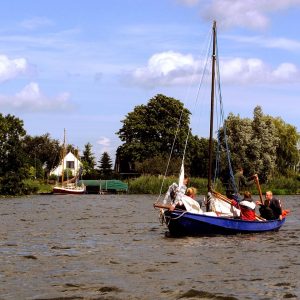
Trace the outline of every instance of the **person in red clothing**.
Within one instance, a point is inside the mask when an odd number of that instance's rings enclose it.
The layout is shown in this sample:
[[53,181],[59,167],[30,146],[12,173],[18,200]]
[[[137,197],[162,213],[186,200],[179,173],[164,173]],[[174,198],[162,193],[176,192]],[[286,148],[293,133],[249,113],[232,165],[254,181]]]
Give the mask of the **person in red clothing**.
[[249,191],[245,191],[244,193],[244,197],[242,201],[238,202],[234,200],[231,201],[231,204],[236,207],[240,209],[241,213],[241,219],[244,220],[252,221],[256,219],[255,208],[256,205],[255,204],[252,199],[251,194]]

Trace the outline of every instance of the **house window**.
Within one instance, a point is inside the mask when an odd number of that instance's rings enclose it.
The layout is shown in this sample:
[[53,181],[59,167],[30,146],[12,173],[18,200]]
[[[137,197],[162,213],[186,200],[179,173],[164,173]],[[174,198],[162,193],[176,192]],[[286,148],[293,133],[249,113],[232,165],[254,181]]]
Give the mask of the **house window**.
[[75,166],[74,161],[66,161],[66,168],[72,169],[76,168],[73,166]]

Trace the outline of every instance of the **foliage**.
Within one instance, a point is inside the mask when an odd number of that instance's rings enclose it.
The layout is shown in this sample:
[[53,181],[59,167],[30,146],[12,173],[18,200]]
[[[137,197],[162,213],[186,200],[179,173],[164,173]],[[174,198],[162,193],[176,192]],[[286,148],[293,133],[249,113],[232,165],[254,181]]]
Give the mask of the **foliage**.
[[[124,144],[119,147],[117,153],[118,161],[126,161],[125,165],[121,165],[121,172],[125,171],[132,170],[135,162],[141,162],[152,157],[162,155],[167,157],[170,153],[173,146],[173,153],[175,157],[181,157],[184,149],[184,142],[189,131],[189,116],[190,112],[186,109],[180,101],[158,93],[154,98],[150,99],[147,105],[140,105],[135,107],[133,111],[127,114],[126,118],[122,120],[123,126],[117,133],[119,137]],[[174,138],[177,134],[177,138],[174,144]],[[181,121],[178,127],[179,119]]]
[[58,180],[58,176],[55,174],[51,174],[48,179],[53,181],[57,181]]
[[[163,196],[165,194],[169,186],[174,182],[178,183],[178,177],[172,176],[166,177],[162,188],[162,186],[164,176],[145,175],[134,179],[130,179],[128,183],[129,185],[129,193],[134,194],[155,194],[159,195],[161,189]],[[261,185],[261,188],[264,195],[267,190],[272,190],[275,195],[291,194],[295,194],[300,192],[300,180],[296,176],[288,178],[283,176],[279,177],[275,177],[271,180],[266,183]],[[189,186],[194,186],[197,190],[197,196],[206,195],[207,191],[207,178],[201,178],[191,177],[190,180]],[[220,181],[217,180],[214,184],[214,189],[220,192],[225,193],[225,188]],[[254,195],[257,196],[253,198],[258,200],[258,191],[255,185],[249,187],[249,191]]]
[[[141,176],[137,178],[129,180],[128,187],[130,193],[133,194],[159,194],[162,184],[163,180],[163,176],[145,175],[146,176]],[[165,181],[162,191],[164,194],[167,190],[169,185],[170,185],[174,182],[178,181],[178,178],[172,177],[168,177]]]
[[64,168],[64,180],[68,180],[72,178],[73,177],[72,170],[70,168],[66,168],[65,170]]
[[276,133],[276,129],[273,123],[269,117],[265,117],[260,106],[257,106],[254,110],[254,116],[252,124],[252,139],[250,143],[249,148],[248,158],[250,159],[249,168],[250,174],[258,173],[262,181],[266,181],[271,176],[275,169],[276,165],[276,149],[279,143],[279,139]]
[[0,113],[0,194],[7,195],[16,195],[21,194],[24,187],[22,181],[29,175],[26,169],[25,160],[25,154],[22,148],[22,138],[25,136],[26,132],[23,127],[23,121],[11,115],[4,116]]
[[[136,170],[138,173],[152,175],[165,174],[167,165],[169,160],[168,157],[161,155],[157,155],[159,156],[152,157],[147,159],[142,162],[138,162],[135,164]],[[181,159],[179,158],[175,158],[171,160],[170,161],[169,165],[166,176],[174,175],[176,175],[179,173],[181,165]]]
[[28,179],[23,181],[24,188],[23,189],[23,194],[29,195],[32,194],[36,194],[39,190],[39,182],[35,180],[31,179]]
[[300,189],[300,182],[297,178],[297,176],[291,177],[281,176],[278,176],[274,177],[269,181],[266,184],[262,185],[262,189],[265,193],[268,190],[272,190],[273,193],[278,195],[279,194],[294,194],[299,193]]
[[49,133],[39,136],[33,136],[26,135],[23,140],[22,146],[25,153],[27,153],[26,159],[27,163],[35,169],[35,177],[40,178],[44,178],[45,174],[49,174],[52,169],[59,164],[60,156],[62,149],[58,140],[51,138]]
[[[189,164],[187,168],[189,171],[190,175],[194,177],[198,177],[207,178],[208,172],[209,151],[208,150],[209,139],[207,138],[200,138],[197,136],[190,136],[190,140],[189,142],[186,162]],[[215,153],[213,153],[213,164],[215,160]],[[216,141],[214,140],[213,142],[216,148]]]
[[108,179],[112,174],[113,173],[112,166],[112,161],[108,153],[106,152],[104,152],[101,157],[99,161],[99,168],[101,176],[103,176],[104,179]]
[[[276,167],[276,150],[280,140],[276,133],[276,128],[269,116],[264,116],[261,107],[257,106],[254,110],[254,115],[253,120],[249,119],[242,119],[238,116],[231,114],[227,118],[225,123],[226,127],[227,139],[230,151],[233,169],[237,169],[241,165],[244,169],[246,177],[257,173],[263,182],[270,178]],[[223,152],[222,156],[224,161],[225,154],[225,150],[224,127],[220,131],[220,136]],[[228,165],[224,165],[222,170],[226,169]]]
[[52,192],[53,188],[51,185],[44,182],[41,180],[27,179],[23,181],[23,182],[25,189],[24,194],[31,194],[44,193],[48,193]]
[[300,136],[297,131],[296,127],[286,123],[280,118],[272,118],[271,120],[275,126],[277,135],[280,141],[276,149],[276,167],[275,174],[288,175],[290,171],[294,169],[294,166],[298,163],[300,159],[299,155],[299,151],[297,148],[297,144],[300,140]]
[[[144,175],[137,178],[129,180],[129,192],[132,194],[158,194],[159,196],[160,190],[164,196],[169,186],[174,182],[178,183],[178,176],[169,176],[164,179],[164,176]],[[194,186],[197,190],[197,195],[205,195],[207,192],[207,179],[191,177],[190,180],[189,186]],[[220,182],[217,182],[215,187],[217,187],[219,191],[222,191],[221,184]]]
[[81,157],[81,161],[83,165],[83,178],[87,179],[92,177],[95,176],[95,166],[96,164],[94,155],[92,152],[92,145],[88,142],[84,147],[83,156]]

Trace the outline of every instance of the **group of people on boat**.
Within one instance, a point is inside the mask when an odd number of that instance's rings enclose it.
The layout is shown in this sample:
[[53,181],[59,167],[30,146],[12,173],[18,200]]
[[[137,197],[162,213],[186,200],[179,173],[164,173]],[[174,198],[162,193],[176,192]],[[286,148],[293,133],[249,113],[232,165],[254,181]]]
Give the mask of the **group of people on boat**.
[[244,198],[239,202],[235,200],[231,200],[231,204],[236,207],[240,209],[240,218],[243,220],[256,220],[257,216],[255,210],[257,204],[259,207],[260,217],[267,220],[274,220],[278,219],[281,221],[286,212],[282,208],[281,201],[273,196],[273,194],[271,191],[267,191],[265,195],[265,202],[257,201],[255,203],[249,191],[244,191]]
[[[231,206],[236,208],[239,212],[238,218],[244,220],[253,221],[258,219],[273,220],[279,219],[280,220],[289,212],[282,209],[281,201],[273,196],[272,191],[267,191],[265,195],[265,201],[261,200],[262,201],[254,201],[250,192],[248,191],[244,191],[243,198],[238,194],[227,194],[227,197],[230,201]],[[175,182],[170,186],[165,198],[164,204],[170,197],[171,203],[169,210],[179,209],[202,214],[207,214],[202,211],[200,204],[196,200],[196,194],[197,192],[196,188],[192,187],[187,188],[189,181],[189,177],[185,176],[182,184],[179,187]],[[235,181],[238,191],[244,187],[252,185],[258,178],[256,174],[252,176],[248,179],[244,177],[242,168],[239,168],[235,176]],[[259,206],[260,218],[256,214],[256,207]]]
[[[281,201],[273,196],[272,191],[267,191],[265,195],[265,201],[262,200],[254,202],[251,195],[250,191],[245,191],[243,199],[241,201],[237,201],[238,197],[232,200],[231,204],[240,209],[241,213],[240,218],[244,220],[256,220],[257,217],[255,211],[256,205],[260,206],[259,207],[260,217],[266,220],[274,220],[278,219],[281,220],[286,214],[288,212],[282,209]],[[246,178],[243,173],[243,168],[239,167],[234,177],[236,188],[238,192],[244,187],[251,186],[254,182],[258,181],[257,173],[249,178]],[[231,198],[235,198],[230,193],[226,195]]]

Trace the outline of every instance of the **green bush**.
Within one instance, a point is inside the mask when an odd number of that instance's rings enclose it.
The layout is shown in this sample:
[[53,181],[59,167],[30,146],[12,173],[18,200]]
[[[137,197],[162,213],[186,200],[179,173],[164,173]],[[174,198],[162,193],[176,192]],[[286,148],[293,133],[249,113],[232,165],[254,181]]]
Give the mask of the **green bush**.
[[161,189],[162,189],[162,193],[165,193],[170,185],[174,182],[175,182],[179,179],[176,180],[175,177],[170,177],[166,178],[162,187],[163,180],[163,176],[152,176],[148,175],[150,176],[141,176],[137,178],[129,180],[129,192],[133,194],[159,194]]
[[[149,176],[141,176],[137,178],[129,180],[129,193],[134,194],[160,194],[160,191],[163,195],[167,191],[168,187],[174,182],[178,183],[178,177],[168,177],[163,180],[163,176]],[[261,189],[263,194],[270,189],[274,194],[279,195],[296,194],[300,192],[300,182],[297,176],[287,178],[287,177],[280,176],[272,179],[267,183],[261,185]],[[198,195],[205,195],[207,192],[207,178],[195,178],[191,177],[189,185],[195,187]],[[217,180],[213,185],[213,189],[222,193],[225,193],[225,189],[221,182]],[[255,184],[247,188],[252,194],[257,195],[259,194],[258,190]],[[163,181],[164,183],[162,187]]]
[[23,194],[27,195],[32,194],[34,194],[38,192],[39,188],[39,186],[38,181],[30,179],[26,179],[28,180],[24,180],[23,183],[24,188],[23,189]]
[[277,176],[279,177],[272,178],[270,181],[263,185],[263,191],[270,190],[275,194],[279,194],[281,195],[286,194],[296,194],[300,189],[300,183],[297,177],[298,176],[289,177],[281,176]]
[[52,173],[49,177],[49,180],[56,181],[57,181],[58,177],[57,175],[53,174]]
[[[173,183],[178,183],[178,177],[173,176],[164,178],[163,176],[144,175],[134,179],[129,180],[129,192],[133,194],[160,194],[160,191],[163,195],[167,191],[169,186]],[[197,190],[197,194],[207,194],[207,179],[199,178],[190,178],[190,182],[187,186],[194,186]]]

